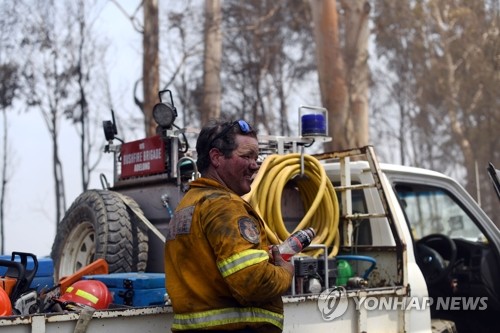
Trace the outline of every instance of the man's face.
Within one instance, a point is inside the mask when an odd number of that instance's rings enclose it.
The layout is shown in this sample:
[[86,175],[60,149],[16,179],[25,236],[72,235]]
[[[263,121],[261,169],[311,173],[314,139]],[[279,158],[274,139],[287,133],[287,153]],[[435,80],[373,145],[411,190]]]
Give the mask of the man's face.
[[231,157],[227,159],[221,156],[219,169],[217,167],[217,173],[226,186],[237,194],[241,196],[249,192],[251,188],[250,187],[254,174],[258,171],[259,167],[257,163],[258,153],[258,143],[257,139],[249,136],[240,135],[236,135],[235,142],[236,140],[237,147],[233,152]]

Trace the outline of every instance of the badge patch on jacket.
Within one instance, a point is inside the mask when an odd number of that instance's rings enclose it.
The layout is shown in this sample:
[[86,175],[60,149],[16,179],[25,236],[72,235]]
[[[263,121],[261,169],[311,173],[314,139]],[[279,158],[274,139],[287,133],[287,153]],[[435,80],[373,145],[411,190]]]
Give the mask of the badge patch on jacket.
[[245,239],[251,243],[255,244],[259,244],[260,240],[260,233],[255,221],[248,217],[243,217],[238,220],[238,225],[240,233],[244,239]]
[[193,213],[196,206],[189,206],[174,213],[174,215],[170,221],[167,230],[166,240],[171,240],[175,239],[176,235],[181,234],[189,234],[191,228]]

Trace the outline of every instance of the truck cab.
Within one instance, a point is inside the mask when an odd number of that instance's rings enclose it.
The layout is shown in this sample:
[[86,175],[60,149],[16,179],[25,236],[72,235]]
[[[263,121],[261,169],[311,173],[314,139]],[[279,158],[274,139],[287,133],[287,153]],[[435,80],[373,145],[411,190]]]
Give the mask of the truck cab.
[[[454,180],[440,173],[422,169],[390,165],[382,165],[383,170],[397,195],[413,239],[417,262],[426,280],[429,294],[434,299],[449,299],[457,302],[455,309],[450,309],[435,302],[431,308],[433,317],[443,318],[454,321],[459,331],[490,332],[496,327],[495,313],[500,312],[500,287],[496,281],[500,281],[500,234],[498,229],[467,192]],[[466,309],[466,301],[471,303],[484,301],[484,305]]]

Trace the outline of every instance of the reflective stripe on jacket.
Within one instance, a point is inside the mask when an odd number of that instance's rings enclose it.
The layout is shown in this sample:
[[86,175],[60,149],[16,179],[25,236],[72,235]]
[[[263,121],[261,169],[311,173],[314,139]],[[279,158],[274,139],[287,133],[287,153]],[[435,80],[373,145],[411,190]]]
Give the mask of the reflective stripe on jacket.
[[264,223],[250,205],[240,197],[213,180],[201,178],[190,183],[190,188],[179,204],[174,215],[169,224],[166,236],[165,255],[166,289],[171,299],[175,315],[172,329],[177,331],[201,328],[222,329],[238,329],[251,328],[260,332],[281,331],[283,326],[283,304],[281,296],[290,288],[292,275],[283,268],[276,266],[269,262],[268,245]]
[[283,315],[260,308],[255,308],[250,307],[246,308],[229,308],[186,314],[175,314],[172,329],[185,330],[203,328],[230,324],[253,323],[261,323],[265,322],[276,326],[281,330],[283,327]]
[[266,251],[258,250],[246,250],[235,254],[227,259],[220,262],[217,265],[222,276],[226,277],[242,269],[264,261],[269,261],[269,256]]

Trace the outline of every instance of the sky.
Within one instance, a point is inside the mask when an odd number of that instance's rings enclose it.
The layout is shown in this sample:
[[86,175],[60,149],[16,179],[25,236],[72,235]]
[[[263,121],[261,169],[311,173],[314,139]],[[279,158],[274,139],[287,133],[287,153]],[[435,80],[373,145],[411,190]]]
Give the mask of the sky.
[[[52,152],[49,134],[39,111],[33,110],[28,113],[11,112],[8,114],[9,150],[12,155],[10,179],[7,190],[4,232],[5,238],[4,254],[8,255],[14,251],[33,253],[39,257],[49,256],[56,231],[55,218],[54,188],[52,172]],[[132,88],[136,78],[142,74],[142,60],[139,53],[142,41],[139,34],[133,28],[130,22],[120,10],[110,1],[103,1],[101,14],[97,22],[97,31],[102,31],[110,41],[107,61],[110,74],[112,91],[119,91],[120,96],[132,96]],[[81,192],[81,180],[79,162],[79,141],[74,128],[70,126],[63,126],[59,141],[66,185],[67,209]],[[102,189],[98,175],[103,172],[109,181],[112,181],[112,155],[105,153],[96,173],[92,176],[90,188]],[[120,1],[128,13],[132,13],[139,2],[135,0]],[[120,102],[120,106],[129,110],[135,108],[132,98]],[[102,142],[106,141],[102,130],[96,133],[102,136]],[[110,119],[110,115],[104,115],[104,119]]]

